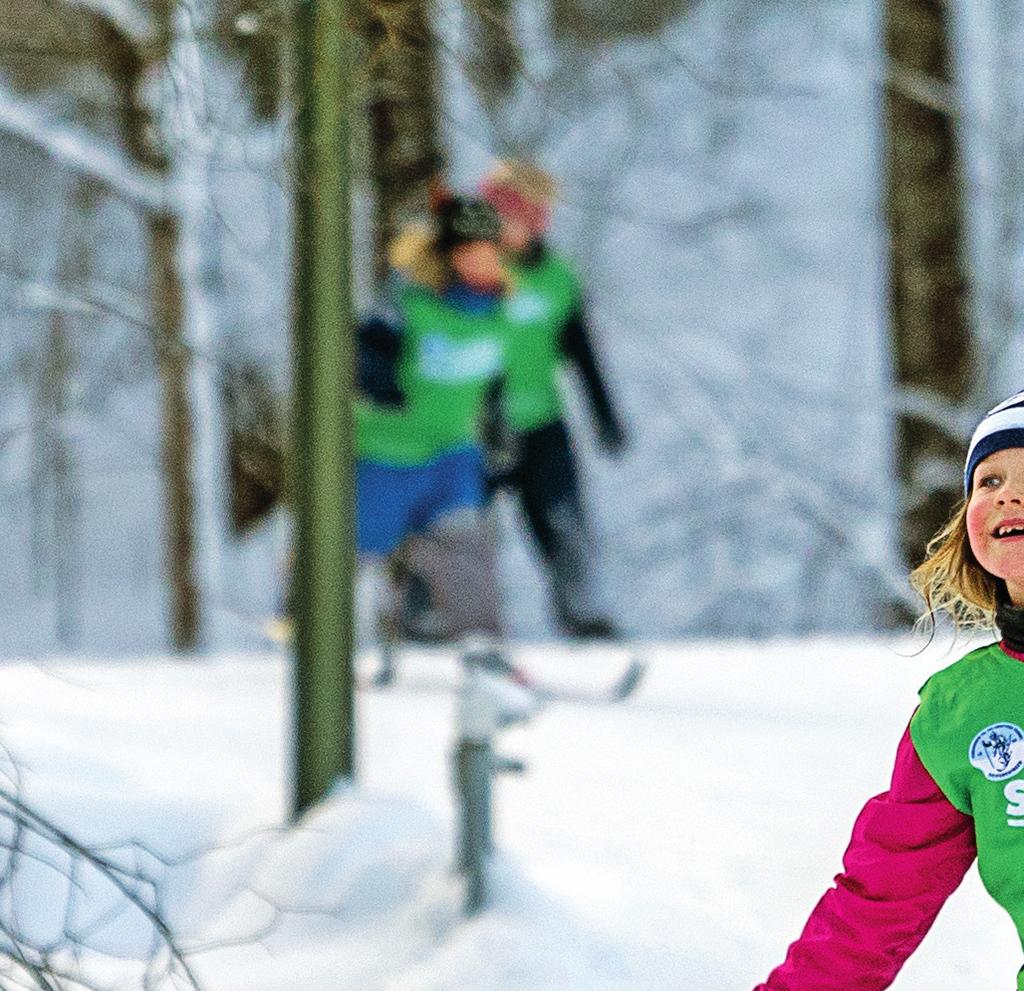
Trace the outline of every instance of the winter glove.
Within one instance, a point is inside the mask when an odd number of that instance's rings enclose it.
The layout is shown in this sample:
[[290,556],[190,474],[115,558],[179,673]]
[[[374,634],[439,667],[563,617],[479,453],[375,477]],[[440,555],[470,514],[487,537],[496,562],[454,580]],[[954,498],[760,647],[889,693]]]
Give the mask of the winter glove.
[[357,381],[359,390],[364,397],[378,404],[393,407],[402,407],[405,402],[405,394],[398,382],[398,363],[401,350],[401,334],[387,323],[376,317],[363,322],[358,329],[358,358]]
[[615,457],[621,456],[627,447],[628,440],[624,431],[620,424],[614,421],[600,422],[598,429],[598,439],[604,452]]

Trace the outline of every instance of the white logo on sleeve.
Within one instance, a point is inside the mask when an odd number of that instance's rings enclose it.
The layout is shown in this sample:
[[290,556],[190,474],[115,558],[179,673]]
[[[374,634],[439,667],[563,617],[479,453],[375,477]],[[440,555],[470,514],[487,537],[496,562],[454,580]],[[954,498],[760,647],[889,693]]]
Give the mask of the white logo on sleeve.
[[970,745],[969,756],[970,764],[982,772],[989,781],[1000,781],[1014,776],[1024,769],[1024,733],[1019,726],[1011,723],[997,723],[987,727],[977,734]]

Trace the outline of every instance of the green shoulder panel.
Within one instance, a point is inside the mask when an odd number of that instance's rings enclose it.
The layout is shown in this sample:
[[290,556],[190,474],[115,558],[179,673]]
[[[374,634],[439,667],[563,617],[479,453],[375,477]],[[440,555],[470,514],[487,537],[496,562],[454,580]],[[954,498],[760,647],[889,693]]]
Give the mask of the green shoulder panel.
[[972,748],[979,733],[988,727],[1019,716],[1016,706],[1007,709],[1007,700],[1018,697],[1024,666],[1004,654],[996,643],[970,652],[951,665],[931,676],[920,689],[920,706],[911,721],[910,732],[915,749],[923,764],[950,802],[964,814],[974,814],[972,794],[979,772],[972,760]]

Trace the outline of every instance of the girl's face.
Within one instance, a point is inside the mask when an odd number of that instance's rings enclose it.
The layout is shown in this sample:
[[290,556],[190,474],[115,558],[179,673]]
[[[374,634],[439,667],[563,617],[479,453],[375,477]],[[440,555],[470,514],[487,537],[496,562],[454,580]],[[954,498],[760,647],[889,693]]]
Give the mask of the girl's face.
[[520,219],[512,218],[503,218],[501,240],[504,248],[514,254],[519,254],[526,251],[532,241],[533,233],[529,225]]
[[451,250],[451,263],[457,277],[465,284],[480,291],[493,291],[502,285],[502,271],[498,247],[494,243],[486,241],[476,241],[460,244]]
[[979,463],[974,474],[966,519],[970,546],[979,564],[993,576],[1004,579],[1013,603],[1018,606],[1024,605],[1024,448],[1009,448],[993,454]]

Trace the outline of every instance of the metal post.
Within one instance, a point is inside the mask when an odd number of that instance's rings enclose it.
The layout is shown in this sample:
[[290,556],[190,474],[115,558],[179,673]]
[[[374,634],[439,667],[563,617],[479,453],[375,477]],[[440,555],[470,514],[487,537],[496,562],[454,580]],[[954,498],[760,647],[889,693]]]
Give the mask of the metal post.
[[488,861],[493,851],[493,818],[492,799],[493,777],[496,773],[523,773],[525,767],[520,761],[497,757],[493,748],[493,737],[500,729],[528,720],[536,710],[539,701],[534,693],[495,672],[502,667],[492,647],[469,647],[462,656],[463,678],[456,710],[457,736],[453,754],[453,783],[459,808],[456,856],[456,866],[466,879],[464,914],[473,916],[485,907],[488,897],[487,874]]
[[295,751],[294,810],[296,815],[321,798],[335,783],[354,774],[353,637],[354,534],[352,385],[353,365],[350,223],[350,107],[353,48],[346,20],[346,0],[299,0],[296,13],[298,100],[296,131],[294,391],[295,443],[293,470],[296,540],[294,583],[295,656]]
[[493,750],[490,742],[462,739],[458,743],[454,754],[457,792],[460,798],[458,843],[456,853],[458,870],[466,877],[465,914],[474,915],[482,909],[486,901],[486,861],[492,850],[491,823],[492,814],[491,799],[491,779],[493,768]]

